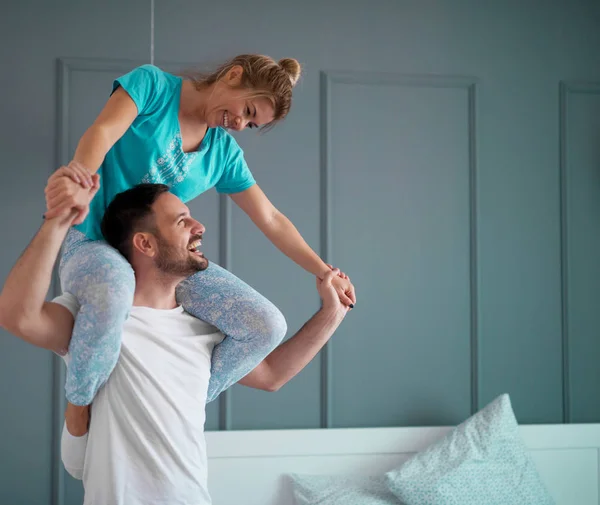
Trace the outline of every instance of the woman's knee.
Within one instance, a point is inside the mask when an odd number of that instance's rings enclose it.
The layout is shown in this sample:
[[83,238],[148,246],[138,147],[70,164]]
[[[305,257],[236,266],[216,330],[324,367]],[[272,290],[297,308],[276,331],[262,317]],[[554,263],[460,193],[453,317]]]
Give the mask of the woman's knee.
[[265,300],[266,307],[259,311],[257,317],[260,321],[260,326],[263,330],[259,332],[265,341],[265,345],[272,349],[281,343],[287,332],[287,322],[281,311],[273,304],[269,301]]
[[181,283],[177,289],[177,300],[191,314],[216,326],[222,331],[237,340],[255,341],[262,348],[275,348],[283,339],[287,331],[287,324],[285,318],[281,312],[272,302],[228,271],[212,263],[208,270],[196,274]]
[[85,306],[92,306],[94,311],[102,313],[108,318],[117,317],[128,311],[133,301],[133,296],[135,288],[135,277],[131,265],[113,248],[102,242],[91,242],[81,247],[64,265],[62,273],[62,279],[63,289],[73,294],[78,299],[83,311]]

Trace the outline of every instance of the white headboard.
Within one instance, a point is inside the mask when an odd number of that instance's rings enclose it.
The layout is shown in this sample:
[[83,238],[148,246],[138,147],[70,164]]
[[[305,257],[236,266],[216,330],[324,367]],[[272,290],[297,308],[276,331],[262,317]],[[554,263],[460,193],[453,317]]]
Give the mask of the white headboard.
[[[415,428],[391,428],[210,432],[206,434],[209,458],[209,490],[215,505],[293,505],[291,494],[283,475],[287,473],[377,475],[394,468],[414,453],[422,450],[448,432],[451,427],[419,427]],[[599,474],[600,424],[580,425],[524,425],[519,428],[544,480],[559,505],[599,505]]]

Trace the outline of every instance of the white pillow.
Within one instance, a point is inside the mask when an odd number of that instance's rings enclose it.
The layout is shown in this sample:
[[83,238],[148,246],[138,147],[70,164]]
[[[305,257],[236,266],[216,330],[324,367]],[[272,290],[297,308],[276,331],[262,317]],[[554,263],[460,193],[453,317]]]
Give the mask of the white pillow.
[[398,468],[386,474],[386,482],[392,492],[407,505],[551,505],[555,503],[541,479],[526,446],[521,438],[508,394],[500,396],[484,408],[450,432],[446,437],[414,456]]

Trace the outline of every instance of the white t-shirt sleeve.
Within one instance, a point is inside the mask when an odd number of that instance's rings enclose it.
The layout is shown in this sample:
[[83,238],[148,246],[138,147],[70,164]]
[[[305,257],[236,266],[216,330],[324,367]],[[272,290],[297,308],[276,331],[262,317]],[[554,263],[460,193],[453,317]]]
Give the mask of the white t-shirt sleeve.
[[75,296],[70,293],[66,292],[50,301],[54,303],[61,305],[70,311],[75,318],[80,308],[80,306]]
[[[70,293],[66,292],[61,295],[55,298],[50,302],[61,305],[71,312],[72,316],[75,318],[80,308],[80,306],[75,296]],[[65,363],[68,368],[70,361],[70,354],[67,352],[66,354],[61,356]]]

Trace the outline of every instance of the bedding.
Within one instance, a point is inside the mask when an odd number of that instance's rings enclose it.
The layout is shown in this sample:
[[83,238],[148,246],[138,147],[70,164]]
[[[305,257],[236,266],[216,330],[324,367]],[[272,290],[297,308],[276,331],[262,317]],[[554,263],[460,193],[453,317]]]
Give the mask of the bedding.
[[386,473],[385,480],[390,490],[407,505],[555,505],[541,478],[524,442],[519,435],[518,424],[513,412],[509,396],[504,393],[484,408],[451,431],[442,439],[417,454],[393,471]]
[[403,505],[387,487],[383,476],[377,477],[358,477],[326,475],[312,475],[290,474],[292,492],[296,505]]

